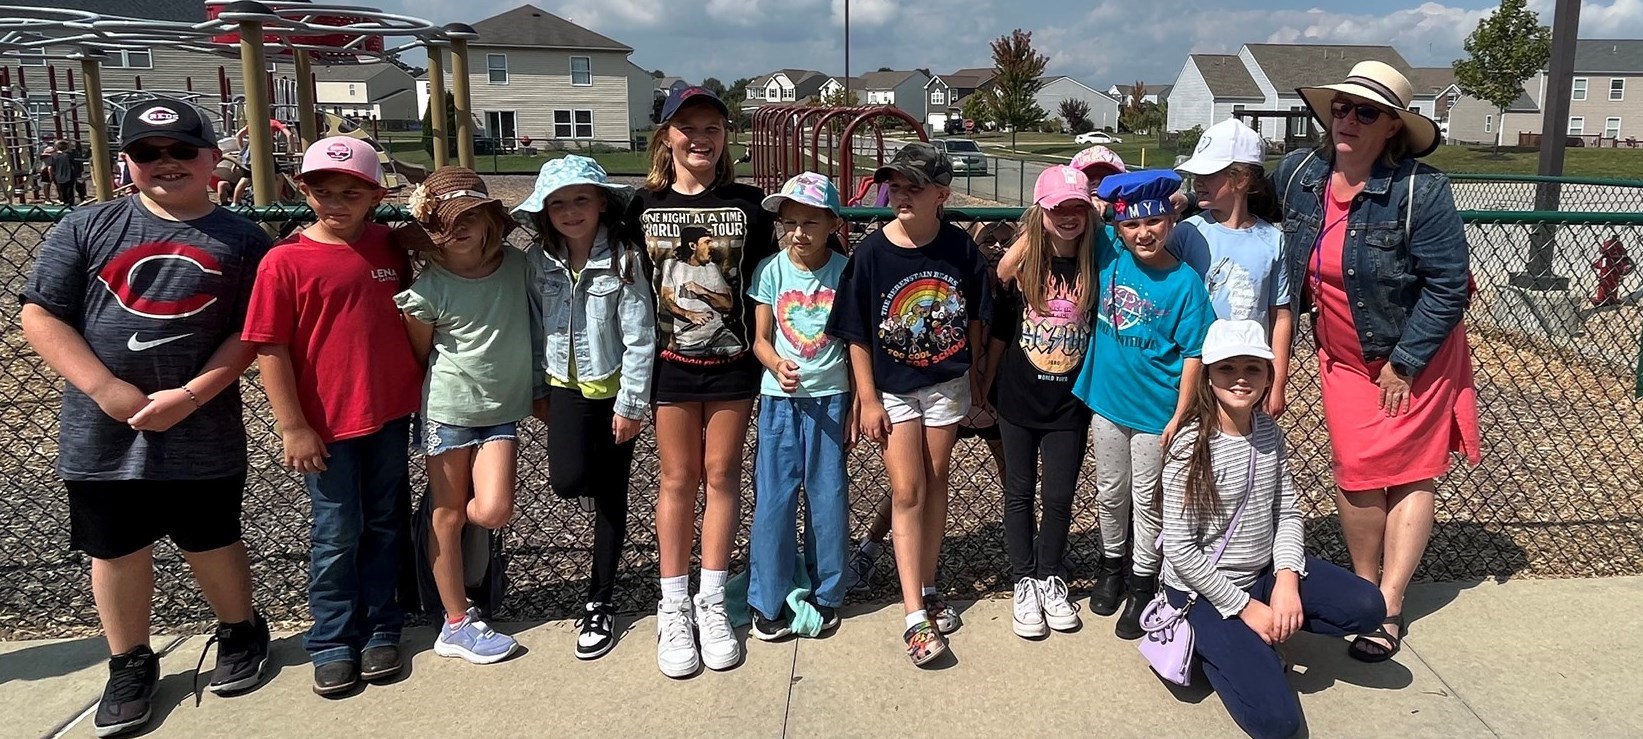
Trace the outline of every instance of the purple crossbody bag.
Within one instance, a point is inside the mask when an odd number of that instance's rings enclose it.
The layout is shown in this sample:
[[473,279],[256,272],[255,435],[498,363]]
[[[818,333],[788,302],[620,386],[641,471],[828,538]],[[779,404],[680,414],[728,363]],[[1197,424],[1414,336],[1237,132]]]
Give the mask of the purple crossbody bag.
[[[1157,594],[1144,610],[1140,621],[1144,634],[1138,645],[1139,651],[1158,675],[1169,682],[1183,686],[1190,686],[1194,649],[1194,634],[1186,616],[1200,596],[1195,592],[1190,594],[1186,603],[1178,609],[1169,604],[1164,588],[1160,588]],[[1210,564],[1217,564],[1241,522],[1242,514],[1251,496],[1255,472],[1256,455],[1252,446],[1243,499],[1235,511],[1226,533],[1217,547]],[[1161,533],[1156,544],[1161,548],[1163,538]]]

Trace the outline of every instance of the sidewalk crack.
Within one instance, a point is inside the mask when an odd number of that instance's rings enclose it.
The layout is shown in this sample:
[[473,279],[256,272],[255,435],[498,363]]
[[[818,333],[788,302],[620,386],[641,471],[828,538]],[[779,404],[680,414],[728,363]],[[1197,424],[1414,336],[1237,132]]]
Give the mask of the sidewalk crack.
[[798,679],[797,672],[797,665],[800,640],[795,639],[793,646],[793,657],[790,669],[786,701],[784,710],[782,739],[788,739],[790,727],[794,687]]
[[1471,715],[1493,736],[1498,738],[1502,736],[1470,703],[1458,689],[1454,686],[1430,663],[1422,657],[1412,643],[1405,641],[1404,645],[1404,651],[1413,655],[1418,662],[1437,678],[1450,695],[1454,696]]

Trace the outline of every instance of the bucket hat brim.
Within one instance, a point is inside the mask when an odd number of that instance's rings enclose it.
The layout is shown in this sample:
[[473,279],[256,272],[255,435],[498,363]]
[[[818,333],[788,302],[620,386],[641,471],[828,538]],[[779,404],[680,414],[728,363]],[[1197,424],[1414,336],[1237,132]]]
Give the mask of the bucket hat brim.
[[[634,193],[634,188],[628,185],[610,182],[596,177],[590,174],[579,173],[566,177],[549,179],[549,163],[545,163],[531,194],[523,201],[513,208],[511,212],[514,218],[528,221],[532,216],[545,210],[546,204],[553,194],[568,187],[588,185],[599,187],[615,198],[619,207],[625,208]],[[601,168],[597,174],[604,174]]]

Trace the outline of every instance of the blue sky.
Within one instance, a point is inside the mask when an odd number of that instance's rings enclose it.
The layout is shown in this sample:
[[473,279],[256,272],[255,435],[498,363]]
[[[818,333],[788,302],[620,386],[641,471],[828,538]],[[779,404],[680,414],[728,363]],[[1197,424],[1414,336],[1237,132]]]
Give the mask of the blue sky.
[[[1482,0],[1412,3],[1407,0],[1175,0],[1167,2],[1092,0],[851,0],[851,72],[926,67],[939,74],[963,67],[991,66],[988,41],[1017,27],[1034,32],[1034,45],[1049,56],[1049,72],[1069,75],[1102,88],[1115,82],[1171,83],[1192,52],[1234,53],[1245,42],[1392,44],[1416,66],[1444,66],[1463,55],[1463,39],[1496,4]],[[845,0],[537,0],[533,4],[634,47],[634,63],[698,81],[711,75],[727,83],[782,67],[815,68],[834,75],[843,72],[842,15]],[[377,0],[376,7],[440,22],[476,21],[523,4],[523,0]],[[1583,3],[1581,37],[1643,38],[1643,0],[1596,0]],[[1529,4],[1549,25],[1553,0],[1530,0]]]

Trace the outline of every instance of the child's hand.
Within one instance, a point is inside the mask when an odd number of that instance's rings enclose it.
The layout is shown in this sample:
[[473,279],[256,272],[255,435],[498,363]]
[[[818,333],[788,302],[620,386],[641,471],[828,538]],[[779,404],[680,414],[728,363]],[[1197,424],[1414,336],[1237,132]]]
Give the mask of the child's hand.
[[1265,410],[1269,416],[1276,420],[1287,410],[1287,402],[1283,391],[1275,388],[1273,391],[1269,392],[1265,400]]
[[1273,611],[1264,603],[1251,597],[1238,617],[1259,637],[1267,644],[1275,644],[1274,634],[1275,632]]
[[1165,428],[1161,437],[1161,446],[1167,450],[1183,424],[1185,420],[1183,416],[1177,415],[1171,419]]
[[312,428],[304,427],[287,430],[282,433],[283,452],[283,462],[288,468],[303,474],[322,472],[327,469],[324,459],[330,456],[328,451],[316,432]]
[[178,388],[156,392],[147,396],[149,403],[129,419],[129,426],[135,430],[144,431],[165,432],[192,414],[198,407],[192,397],[185,389]]
[[893,427],[887,412],[882,403],[875,399],[864,399],[861,404],[860,416],[858,425],[860,436],[882,445],[886,443]]
[[630,419],[618,414],[613,414],[612,433],[617,444],[624,444],[635,438],[643,428],[645,422],[641,419]]
[[1286,641],[1301,629],[1304,616],[1295,577],[1286,579],[1281,577],[1271,593],[1269,608],[1272,616],[1272,643],[1281,643]]
[[776,373],[780,386],[784,392],[792,393],[798,391],[800,380],[800,369],[797,363],[789,359],[782,359],[777,367]]
[[854,450],[861,437],[861,431],[856,421],[859,414],[859,403],[853,402],[846,408],[843,423],[843,447],[847,453]]
[[549,398],[546,396],[534,399],[532,405],[532,415],[545,424],[548,422],[548,417],[550,406]]
[[106,415],[122,423],[129,423],[132,418],[149,404],[148,396],[129,383],[116,379],[112,379],[91,396]]

